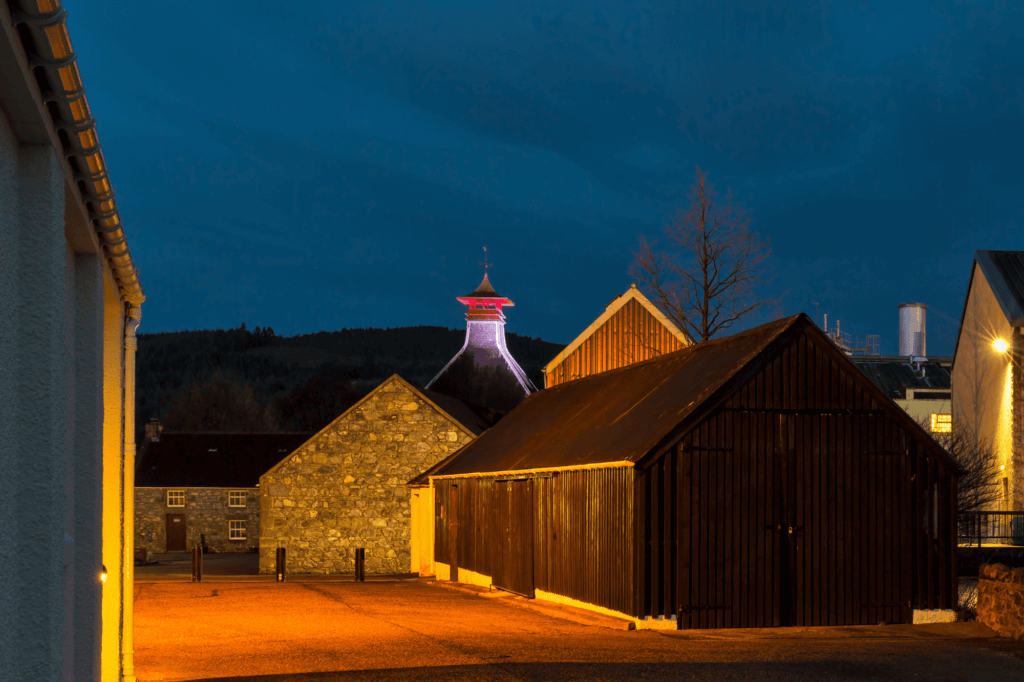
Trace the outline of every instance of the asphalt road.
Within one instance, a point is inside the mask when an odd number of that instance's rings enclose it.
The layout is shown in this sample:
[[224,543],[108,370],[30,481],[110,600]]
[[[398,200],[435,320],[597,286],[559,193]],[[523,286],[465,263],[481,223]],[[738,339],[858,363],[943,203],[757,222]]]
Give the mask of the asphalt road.
[[139,680],[243,680],[312,682],[492,680],[569,681],[630,680],[982,680],[989,682],[1024,680],[1024,643],[997,638],[979,624],[710,631],[621,631],[567,621],[517,606],[504,598],[484,598],[415,581],[353,583],[141,583],[136,585],[135,624],[135,660]]

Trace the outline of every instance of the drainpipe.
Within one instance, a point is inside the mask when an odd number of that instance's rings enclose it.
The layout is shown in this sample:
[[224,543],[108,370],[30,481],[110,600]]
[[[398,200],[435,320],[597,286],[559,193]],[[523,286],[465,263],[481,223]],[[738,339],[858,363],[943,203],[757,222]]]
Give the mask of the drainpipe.
[[141,321],[141,307],[132,304],[128,309],[125,327],[124,350],[124,445],[124,475],[123,572],[122,682],[137,682],[134,665],[134,624],[133,620],[134,582],[134,495],[135,447],[134,423],[135,401],[135,355],[137,348],[136,331]]

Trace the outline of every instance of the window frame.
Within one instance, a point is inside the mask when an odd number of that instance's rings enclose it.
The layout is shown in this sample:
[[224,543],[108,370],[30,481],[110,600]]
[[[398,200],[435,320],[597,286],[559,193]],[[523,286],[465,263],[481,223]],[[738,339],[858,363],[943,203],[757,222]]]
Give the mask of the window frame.
[[951,433],[952,422],[950,413],[931,413],[930,420],[930,433]]
[[[178,489],[170,490],[170,489],[166,491],[165,501],[167,508],[185,508],[185,489]],[[180,497],[180,504],[172,504],[172,495],[176,498]]]
[[[246,520],[238,519],[228,520],[228,537],[229,541],[247,541],[247,524]],[[239,532],[241,536],[236,538],[235,532]],[[240,524],[240,527],[233,527],[233,524]]]
[[[228,508],[247,508],[247,498],[248,496],[247,491],[241,490],[229,490],[228,495]],[[237,496],[241,496],[241,504],[233,504],[232,499]]]

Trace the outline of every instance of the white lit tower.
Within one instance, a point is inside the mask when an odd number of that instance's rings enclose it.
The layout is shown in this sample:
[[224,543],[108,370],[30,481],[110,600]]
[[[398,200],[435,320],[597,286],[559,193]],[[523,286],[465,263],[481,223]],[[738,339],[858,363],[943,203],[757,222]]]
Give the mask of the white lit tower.
[[490,283],[485,269],[484,278],[476,290],[465,296],[457,297],[458,301],[468,307],[466,314],[466,334],[463,347],[427,385],[426,389],[458,398],[468,403],[500,413],[507,413],[537,389],[509,352],[505,342],[505,317],[501,309],[515,305],[511,300],[498,294]]

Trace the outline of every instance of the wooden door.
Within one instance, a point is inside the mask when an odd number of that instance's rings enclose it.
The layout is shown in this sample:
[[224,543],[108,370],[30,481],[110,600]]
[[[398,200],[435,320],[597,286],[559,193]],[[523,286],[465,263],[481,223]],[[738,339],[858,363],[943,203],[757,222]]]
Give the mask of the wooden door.
[[186,518],[184,514],[166,514],[166,551],[170,552],[181,551],[186,551]]
[[677,617],[682,628],[714,628],[739,626],[743,600],[738,588],[750,580],[750,566],[736,557],[733,547],[754,544],[745,537],[757,532],[740,517],[737,503],[751,493],[737,488],[736,457],[731,447],[713,447],[689,446],[680,453],[678,525]]
[[535,597],[533,527],[534,523],[533,480],[509,480],[495,482],[495,496],[497,529],[497,565],[493,579],[495,587],[531,598]]

